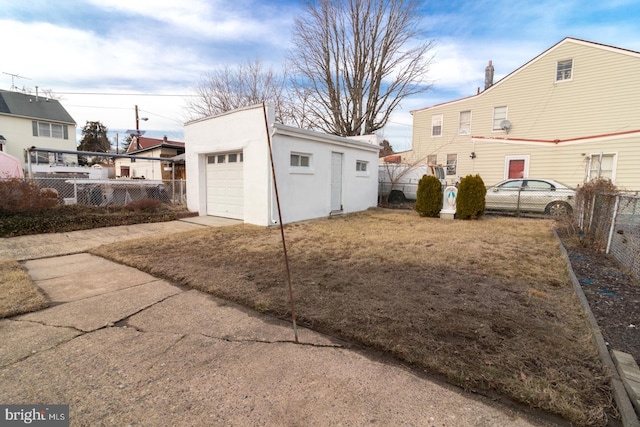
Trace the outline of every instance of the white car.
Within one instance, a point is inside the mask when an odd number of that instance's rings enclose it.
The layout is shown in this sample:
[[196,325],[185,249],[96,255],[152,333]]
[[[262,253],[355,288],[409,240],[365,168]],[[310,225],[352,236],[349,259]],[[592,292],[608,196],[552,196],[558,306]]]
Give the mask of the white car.
[[488,188],[485,198],[485,210],[499,210],[503,211],[544,213],[554,216],[568,215],[572,213],[575,202],[575,190],[555,180],[527,178],[519,178],[517,179],[508,179]]

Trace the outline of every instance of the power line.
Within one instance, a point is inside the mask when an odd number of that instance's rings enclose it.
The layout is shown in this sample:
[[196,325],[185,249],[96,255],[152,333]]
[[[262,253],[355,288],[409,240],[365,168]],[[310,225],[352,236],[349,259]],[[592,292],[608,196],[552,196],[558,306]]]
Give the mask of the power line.
[[199,95],[187,94],[164,94],[134,93],[119,93],[97,92],[53,92],[52,90],[51,94],[58,95],[81,95],[104,96],[134,96],[157,97],[196,97]]

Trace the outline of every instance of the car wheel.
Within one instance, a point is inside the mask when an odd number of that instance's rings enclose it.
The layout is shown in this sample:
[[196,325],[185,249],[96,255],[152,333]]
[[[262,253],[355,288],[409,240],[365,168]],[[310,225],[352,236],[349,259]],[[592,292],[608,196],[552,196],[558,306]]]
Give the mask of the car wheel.
[[406,201],[404,194],[404,193],[398,190],[393,190],[389,195],[388,202],[394,204],[398,203],[402,203]]
[[546,208],[546,213],[552,216],[557,217],[566,216],[571,214],[572,210],[571,206],[564,202],[557,201],[549,204]]

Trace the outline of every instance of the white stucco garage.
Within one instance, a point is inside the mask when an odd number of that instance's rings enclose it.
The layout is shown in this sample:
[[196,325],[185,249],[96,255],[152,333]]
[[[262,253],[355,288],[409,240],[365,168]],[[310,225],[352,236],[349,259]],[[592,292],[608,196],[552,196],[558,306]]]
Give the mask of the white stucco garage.
[[247,223],[267,226],[279,223],[268,147],[267,128],[271,139],[283,223],[292,222],[363,210],[377,205],[377,166],[379,147],[375,136],[345,138],[274,123],[272,107],[265,108],[260,105],[190,122],[185,125],[185,158],[187,174],[187,208],[200,214],[240,219]]

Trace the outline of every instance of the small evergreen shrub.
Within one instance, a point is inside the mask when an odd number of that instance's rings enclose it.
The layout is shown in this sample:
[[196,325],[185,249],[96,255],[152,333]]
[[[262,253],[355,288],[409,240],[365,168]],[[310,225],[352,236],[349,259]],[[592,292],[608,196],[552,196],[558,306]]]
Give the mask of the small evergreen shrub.
[[443,191],[442,190],[440,181],[434,176],[424,175],[420,180],[418,184],[417,195],[415,206],[415,210],[423,217],[438,217],[442,206]]
[[461,179],[458,188],[458,192],[456,200],[456,214],[458,218],[465,219],[480,218],[483,214],[485,210],[485,203],[486,187],[481,177],[477,173],[475,176],[469,175]]

